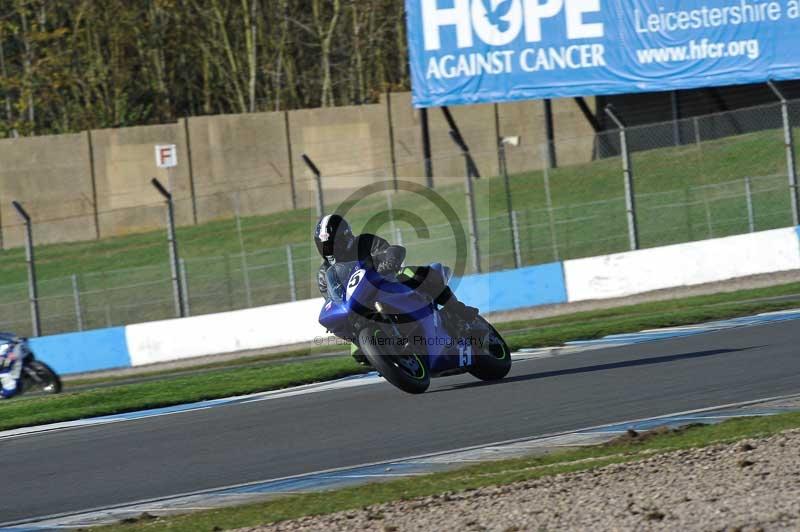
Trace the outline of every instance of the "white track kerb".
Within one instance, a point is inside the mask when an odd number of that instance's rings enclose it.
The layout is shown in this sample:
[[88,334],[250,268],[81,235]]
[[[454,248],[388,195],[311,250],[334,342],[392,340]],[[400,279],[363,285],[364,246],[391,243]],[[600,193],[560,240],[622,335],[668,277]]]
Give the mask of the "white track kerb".
[[[462,300],[490,312],[504,311],[542,305],[621,297],[662,289],[722,281],[747,276],[800,269],[800,242],[797,228],[791,227],[762,232],[523,268],[519,269],[464,277],[458,284],[457,293]],[[210,355],[304,343],[327,335],[317,320],[323,299],[312,299],[238,311],[138,324],[112,330],[89,331],[34,339],[34,349],[41,358],[63,374],[151,364]],[[63,347],[68,341],[92,348],[82,351],[77,361],[74,352]]]

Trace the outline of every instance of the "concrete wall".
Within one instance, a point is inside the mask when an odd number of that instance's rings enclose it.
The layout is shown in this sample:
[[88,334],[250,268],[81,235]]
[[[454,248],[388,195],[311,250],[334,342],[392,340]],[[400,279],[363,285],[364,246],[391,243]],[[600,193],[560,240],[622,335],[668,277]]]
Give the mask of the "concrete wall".
[[[193,118],[172,124],[101,130],[69,135],[0,140],[0,232],[3,247],[19,246],[23,238],[16,214],[10,210],[11,199],[22,202],[34,218],[36,243],[83,240],[121,235],[165,227],[163,201],[150,184],[152,176],[171,186],[176,202],[176,219],[182,226],[232,216],[237,207],[231,192],[239,190],[238,210],[245,215],[274,213],[297,207],[313,207],[316,202],[315,182],[300,157],[306,152],[322,170],[326,206],[333,207],[357,188],[396,175],[400,178],[425,183],[419,111],[412,108],[410,93],[397,93],[373,105]],[[451,110],[482,174],[489,176],[498,174],[497,135],[521,135],[523,147],[508,150],[511,171],[532,170],[542,168],[540,143],[544,141],[543,105],[540,101],[498,105],[499,131],[493,105],[455,107]],[[557,140],[579,138],[560,145],[559,162],[565,164],[590,161],[593,133],[573,101],[554,101]],[[440,109],[429,110],[435,181],[437,186],[463,180],[465,161],[449,136],[449,128]],[[157,143],[178,145],[178,168],[167,171],[155,167],[154,147]]]
[[67,135],[12,139],[0,141],[0,220],[3,247],[22,246],[24,235],[20,219],[11,205],[12,200],[20,201],[36,222],[35,236],[37,242],[44,243],[95,238],[94,208],[91,177],[89,171],[89,154],[87,133]]
[[285,113],[256,113],[247,115],[226,115],[188,119],[192,162],[199,224],[212,219],[232,217],[236,207],[230,196],[231,191],[240,189],[239,204],[240,212],[245,215],[264,214],[292,209],[291,177]]
[[[100,236],[105,237],[156,229],[165,226],[163,199],[149,182],[153,177],[158,178],[172,193],[176,201],[176,220],[180,225],[193,223],[188,165],[180,159],[186,156],[185,129],[176,124],[92,131],[94,169],[97,189]],[[178,167],[169,170],[156,168],[154,147],[158,144],[176,144],[178,148]]]
[[391,165],[388,118],[385,103],[359,106],[301,110],[289,113],[292,150],[297,179],[298,207],[311,207],[316,205],[316,187],[313,175],[307,168],[300,157],[305,153],[310,157],[323,173],[324,199],[327,207],[338,204],[356,189],[375,182],[391,178]]

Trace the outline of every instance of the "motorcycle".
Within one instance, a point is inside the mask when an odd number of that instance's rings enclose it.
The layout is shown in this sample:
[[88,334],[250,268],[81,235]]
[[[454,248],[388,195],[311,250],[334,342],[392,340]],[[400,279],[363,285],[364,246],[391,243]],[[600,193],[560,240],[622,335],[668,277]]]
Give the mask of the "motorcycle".
[[42,361],[37,360],[26,338],[0,332],[0,356],[6,356],[8,352],[19,347],[17,355],[21,357],[23,362],[19,383],[20,389],[20,394],[29,393],[56,394],[62,392],[62,384],[60,378],[55,371]]
[[[511,369],[511,353],[504,339],[490,323],[480,316],[469,325],[439,310],[430,298],[399,282],[364,267],[361,262],[334,263],[327,271],[328,299],[319,316],[319,323],[336,336],[355,343],[371,365],[388,381],[396,387],[411,394],[420,394],[427,390],[433,378],[469,373],[481,380],[492,381],[504,378]],[[431,268],[449,281],[450,271],[440,264],[431,264]]]

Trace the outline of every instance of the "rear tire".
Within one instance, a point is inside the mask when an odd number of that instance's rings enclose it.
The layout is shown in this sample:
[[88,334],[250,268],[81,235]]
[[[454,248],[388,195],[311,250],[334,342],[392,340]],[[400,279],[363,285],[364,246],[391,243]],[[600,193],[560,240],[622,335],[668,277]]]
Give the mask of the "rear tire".
[[382,330],[376,327],[362,329],[358,335],[359,347],[373,367],[388,381],[396,387],[410,394],[420,394],[425,392],[430,384],[430,376],[422,358],[414,352],[405,353],[405,349],[411,348],[399,348],[389,345],[383,346],[378,344],[374,339],[384,335]]
[[486,320],[480,315],[476,320],[481,329],[485,329],[487,333],[484,339],[483,347],[475,357],[475,361],[473,367],[469,370],[472,375],[481,380],[486,381],[494,381],[502,379],[509,373],[512,364],[511,357],[511,353],[505,341],[497,330]]
[[23,393],[32,393],[55,394],[62,392],[62,384],[58,375],[46,364],[38,360],[33,360],[26,363],[23,369],[21,380]]

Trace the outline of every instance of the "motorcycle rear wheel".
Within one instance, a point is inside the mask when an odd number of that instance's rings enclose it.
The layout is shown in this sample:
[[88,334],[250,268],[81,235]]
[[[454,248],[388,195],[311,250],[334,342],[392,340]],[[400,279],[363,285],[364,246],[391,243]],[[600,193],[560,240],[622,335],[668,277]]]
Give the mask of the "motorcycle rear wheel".
[[55,394],[62,392],[62,384],[58,375],[46,364],[38,360],[32,360],[25,363],[22,373],[22,389],[23,393],[32,393]]
[[388,381],[396,387],[410,394],[420,394],[425,392],[430,384],[430,376],[420,356],[413,352],[406,352],[407,348],[400,348],[387,341],[383,345],[375,339],[387,337],[379,327],[367,327],[359,332],[358,339],[360,348],[372,366]]
[[472,375],[481,380],[486,381],[494,381],[502,379],[509,373],[512,364],[511,357],[511,351],[500,333],[486,320],[481,315],[476,320],[479,327],[487,331],[484,341],[483,346],[476,355],[473,367],[469,370]]

